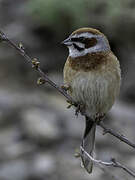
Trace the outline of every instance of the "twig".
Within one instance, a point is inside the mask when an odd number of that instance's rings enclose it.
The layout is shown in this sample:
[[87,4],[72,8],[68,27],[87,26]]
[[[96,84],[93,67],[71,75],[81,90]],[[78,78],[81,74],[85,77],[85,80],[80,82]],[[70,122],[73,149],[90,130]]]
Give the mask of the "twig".
[[[39,74],[44,80],[46,82],[59,91],[62,95],[66,97],[69,102],[74,102],[73,101],[73,98],[72,100],[71,96],[68,95],[64,89],[60,87],[55,83],[51,80],[50,79],[41,69],[39,65],[39,63],[36,58],[33,58],[31,57],[26,53],[24,48],[22,44],[20,42],[19,45],[17,45],[11,40],[0,30],[0,41],[4,41],[8,43],[12,48],[16,49],[21,56],[24,57],[25,60],[33,66],[31,67],[35,67],[35,68]],[[75,102],[74,104],[72,103],[73,105],[77,106],[77,105]]]
[[135,173],[128,168],[117,161],[113,158],[109,161],[111,162],[107,162],[100,160],[94,159],[91,155],[86,152],[82,146],[80,146],[81,151],[92,161],[95,163],[97,163],[105,166],[112,167],[116,167],[122,169],[132,176],[133,177],[135,178]]
[[104,132],[104,134],[107,134],[108,133],[112,135],[121,141],[122,141],[127,144],[133,148],[135,148],[135,144],[128,140],[124,135],[120,134],[113,130],[105,126],[103,122],[101,121],[96,125],[98,125],[103,128]]
[[[25,50],[22,44],[17,45],[11,40],[0,30],[0,42],[7,42],[12,48],[16,49],[21,56],[24,57],[25,60],[32,65],[32,69],[33,67],[38,73],[38,74],[42,77],[38,79],[38,84],[43,84],[47,82],[49,84],[57,90],[64,96],[65,96],[67,100],[70,104],[76,106],[74,107],[78,107],[78,104],[74,102],[71,96],[67,94],[67,92],[61,87],[60,87],[55,83],[41,70],[40,65],[40,64],[36,58],[33,58],[28,55]],[[84,151],[84,152],[93,162],[101,164],[106,166],[110,166],[117,167],[122,169],[134,177],[135,177],[135,173],[133,172],[129,169],[118,162],[114,159],[113,159],[109,162],[104,162],[100,160],[96,160],[92,157],[81,147],[82,151]],[[117,138],[130,146],[135,149],[135,145],[122,135],[118,134],[118,133],[111,129],[106,127],[103,123],[104,122],[99,122],[98,125],[103,128],[104,132],[104,133],[108,133],[116,137]],[[85,116],[85,113],[82,114],[80,111],[81,114]]]

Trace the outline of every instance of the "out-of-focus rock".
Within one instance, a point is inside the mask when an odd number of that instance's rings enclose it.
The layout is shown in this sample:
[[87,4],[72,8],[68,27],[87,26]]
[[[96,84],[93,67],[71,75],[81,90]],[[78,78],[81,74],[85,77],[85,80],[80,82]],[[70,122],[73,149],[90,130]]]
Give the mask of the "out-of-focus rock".
[[36,148],[35,147],[34,145],[29,142],[25,142],[21,141],[20,142],[12,143],[5,147],[4,156],[5,158],[11,160],[11,159],[15,159],[21,157],[25,157],[25,156],[30,154],[30,153],[34,152]]
[[0,149],[5,146],[11,143],[14,143],[19,136],[20,134],[19,129],[15,126],[10,126],[9,128],[7,127],[3,129],[0,130]]
[[[68,153],[64,154],[58,153],[56,159],[57,157],[58,165],[56,166],[56,170],[61,172],[65,172],[63,173],[60,173],[60,179],[68,180],[72,180],[72,177],[76,177],[77,180],[88,180],[90,179],[95,180],[100,179],[100,177],[102,173],[103,172],[99,169],[97,169],[94,165],[93,172],[94,173],[90,174],[86,173],[86,170],[85,169],[81,167],[81,158],[75,158],[71,152],[70,154]],[[67,172],[69,173],[64,173],[66,172]],[[60,162],[59,160],[60,158]]]
[[31,175],[32,173],[33,177],[37,177],[41,178],[42,176],[42,178],[54,173],[54,171],[56,167],[55,160],[54,156],[53,156],[50,154],[40,153],[39,155],[37,152],[37,156],[36,154],[31,162]]
[[3,179],[8,180],[23,180],[28,178],[29,174],[29,169],[27,165],[27,162],[25,160],[21,159],[16,159],[18,160],[14,160],[4,164],[0,165],[0,179],[3,180]]
[[25,156],[25,155],[30,153],[35,150],[35,148],[33,144],[30,144],[30,142],[19,140],[21,136],[21,132],[22,133],[19,128],[15,127],[9,127],[11,128],[1,129],[0,132],[0,160],[4,162],[7,160],[13,160],[20,157]]
[[57,122],[57,118],[56,114],[51,111],[50,112],[48,111],[42,110],[38,108],[33,108],[25,111],[24,110],[22,114],[24,130],[29,137],[43,143],[50,143],[59,140],[61,137],[61,131]]
[[134,142],[134,138],[135,138],[134,134],[134,130],[132,128],[134,127],[135,113],[134,107],[132,105],[124,103],[125,102],[119,102],[114,105],[111,111],[112,120],[113,118],[114,120],[110,122],[114,124],[113,125],[115,128],[117,132],[117,128],[121,133],[122,134],[123,134],[127,137],[133,142]]

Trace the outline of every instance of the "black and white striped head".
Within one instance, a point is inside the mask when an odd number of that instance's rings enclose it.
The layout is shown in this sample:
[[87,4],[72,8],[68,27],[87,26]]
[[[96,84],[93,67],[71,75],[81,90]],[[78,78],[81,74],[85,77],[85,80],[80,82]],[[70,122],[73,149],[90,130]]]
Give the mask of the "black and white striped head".
[[97,30],[92,28],[80,28],[72,33],[69,37],[62,42],[64,44],[68,47],[69,51],[69,56],[72,57],[78,57],[83,56],[89,53],[103,52],[108,51],[110,50],[110,46],[108,41],[104,34]]

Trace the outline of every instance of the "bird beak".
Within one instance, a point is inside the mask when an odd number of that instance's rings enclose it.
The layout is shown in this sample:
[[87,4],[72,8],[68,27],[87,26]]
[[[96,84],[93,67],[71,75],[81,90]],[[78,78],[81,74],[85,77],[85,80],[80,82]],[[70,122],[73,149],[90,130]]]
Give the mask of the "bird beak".
[[71,38],[69,38],[65,39],[65,40],[60,43],[63,44],[67,46],[71,46],[72,44]]

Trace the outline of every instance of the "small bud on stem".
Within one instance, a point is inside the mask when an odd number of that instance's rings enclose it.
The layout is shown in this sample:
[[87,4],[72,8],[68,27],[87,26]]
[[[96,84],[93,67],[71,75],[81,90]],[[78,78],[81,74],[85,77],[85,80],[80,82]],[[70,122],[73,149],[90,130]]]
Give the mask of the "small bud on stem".
[[44,79],[40,77],[39,79],[38,77],[37,84],[40,85],[45,84],[45,80]]
[[40,62],[35,58],[33,58],[32,63],[32,68],[37,68],[35,69],[39,68]]

